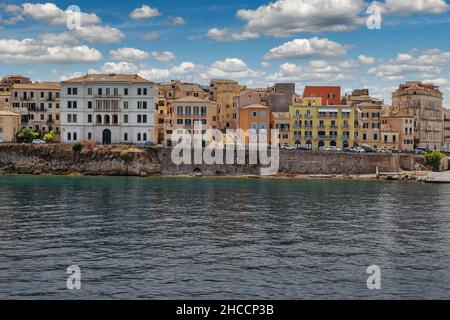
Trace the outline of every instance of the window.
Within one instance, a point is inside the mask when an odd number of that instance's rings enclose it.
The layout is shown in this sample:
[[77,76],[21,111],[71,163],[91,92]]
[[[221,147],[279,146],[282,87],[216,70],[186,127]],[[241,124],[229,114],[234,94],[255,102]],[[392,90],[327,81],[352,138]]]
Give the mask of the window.
[[67,140],[70,141],[71,141],[71,134],[69,131],[67,135]]
[[143,90],[143,94],[146,95],[147,95],[147,88],[144,88]]
[[70,123],[72,122],[72,116],[73,115],[69,114],[67,116],[67,122]]
[[137,93],[138,95],[142,95],[142,89],[140,88],[138,88],[138,92]]
[[[77,95],[78,94],[77,89],[78,88],[73,88],[73,95]],[[76,136],[76,133],[73,134]]]
[[68,101],[67,104],[67,108],[71,109],[72,107],[72,101]]
[[147,123],[147,115],[142,115],[142,121],[143,123]]
[[142,121],[142,116],[141,115],[137,115],[137,123],[141,123]]
[[88,88],[88,95],[92,95],[92,88]]
[[88,116],[88,123],[92,123],[92,116],[90,113]]
[[128,88],[124,88],[124,95],[128,95]]
[[124,115],[124,123],[128,123],[128,115]]
[[72,107],[74,108],[72,109],[76,109],[77,107],[77,101],[73,101]]
[[141,141],[141,133],[138,133],[137,136],[137,141]]
[[56,109],[59,109],[59,105],[60,107],[59,103],[56,103]]
[[266,116],[266,112],[262,111],[264,112],[261,112],[261,118],[265,118]]
[[102,88],[98,88],[98,90],[97,91],[99,96],[103,95],[102,94]]
[[145,133],[143,133],[143,141],[147,141],[147,134]]
[[44,98],[45,93],[44,92],[40,92],[40,97],[43,98]]
[[128,109],[128,101],[124,101],[123,105],[124,109]]
[[88,109],[92,109],[92,101],[88,101]]
[[67,95],[71,95],[72,93],[72,88],[67,88]]
[[73,140],[76,141],[77,139],[77,134],[75,131],[73,134]]
[[128,134],[126,131],[124,134],[124,141],[128,141]]
[[143,101],[143,109],[147,109],[147,101]]
[[88,140],[92,140],[92,132],[88,132]]
[[177,119],[177,125],[183,125],[183,120],[181,119]]
[[258,112],[251,112],[252,117],[257,117],[258,116]]

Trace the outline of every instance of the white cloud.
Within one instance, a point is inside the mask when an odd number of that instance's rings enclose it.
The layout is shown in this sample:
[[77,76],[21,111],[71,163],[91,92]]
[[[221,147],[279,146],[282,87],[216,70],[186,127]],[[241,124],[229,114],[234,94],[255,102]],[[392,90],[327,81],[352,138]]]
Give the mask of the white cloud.
[[228,58],[222,61],[217,61],[211,65],[213,66],[211,67],[215,68],[228,72],[237,72],[247,70],[248,68],[247,64],[242,60],[237,58]]
[[201,76],[205,79],[213,78],[226,79],[236,79],[256,77],[260,77],[264,75],[263,73],[250,69],[244,61],[240,59],[236,58],[228,58],[221,61],[217,61],[212,64]]
[[400,53],[395,58],[383,63],[376,67],[369,69],[368,74],[391,81],[404,79],[406,75],[411,75],[427,73],[429,77],[442,73],[444,67],[446,67],[450,62],[450,52],[445,52],[438,49],[432,49],[422,50],[414,49],[407,53]]
[[276,37],[283,37],[297,35],[301,33],[317,33],[333,31],[346,31],[351,30],[360,23],[359,15],[362,11],[364,7],[364,1],[360,0],[279,0],[278,1],[261,6],[254,10],[239,10],[237,16],[248,23],[244,30]]
[[153,8],[147,5],[143,5],[141,6],[143,7],[134,9],[130,14],[130,18],[134,19],[135,20],[152,18],[158,16],[162,15],[161,14],[157,8]]
[[57,34],[51,33],[46,33],[39,35],[39,42],[43,44],[44,45],[66,45],[71,46],[79,44],[79,40],[76,38],[71,34],[67,32]]
[[375,62],[375,58],[370,56],[360,55],[358,57],[358,61],[363,64],[368,65],[373,64]]
[[[68,15],[66,11],[64,11],[52,3],[44,3],[46,4],[38,3],[33,4],[31,3],[24,3],[22,6],[24,15],[33,19],[38,22],[41,22],[56,26],[65,26],[66,24]],[[95,25],[101,23],[101,19],[94,13],[90,14],[81,12],[81,26],[88,26]]]
[[118,63],[112,62],[107,62],[103,65],[101,69],[102,73],[125,73],[127,74],[136,73],[138,69],[133,63],[123,61]]
[[76,46],[63,46],[59,45],[51,46],[46,46],[39,42],[33,39],[25,39],[21,40],[9,39],[0,39],[0,61],[11,63],[52,63],[57,64],[80,63],[88,63],[100,61],[102,58],[102,54],[96,49],[84,45]]
[[84,40],[89,42],[106,44],[111,43],[120,42],[125,36],[120,30],[112,27],[106,26],[83,26],[72,31],[72,32],[76,37]]
[[168,20],[169,23],[173,25],[184,25],[186,24],[186,20],[181,17],[170,17]]
[[337,57],[344,56],[348,51],[340,44],[325,38],[323,39],[315,37],[308,39],[298,39],[285,43],[278,47],[272,49],[264,56],[264,60],[303,59],[314,57]]
[[166,62],[166,63],[177,59],[174,53],[173,52],[165,51],[161,52],[153,51],[152,53],[151,51],[151,56],[156,60],[162,62]]
[[216,28],[212,28],[211,30],[210,28],[207,34],[207,37],[213,40],[218,41],[224,42],[227,41],[241,41],[258,38],[260,36],[259,33],[247,31],[237,32],[229,32],[231,31],[227,28],[221,29]]
[[149,56],[148,52],[146,52],[142,50],[133,48],[126,47],[110,51],[110,55],[111,59],[116,60],[125,60],[129,61],[140,60],[144,60],[148,58]]
[[345,61],[341,61],[338,63],[334,63],[330,64],[329,62],[322,60],[312,60],[306,65],[298,65],[290,63],[285,63],[280,66],[280,70],[276,73],[266,77],[266,81],[271,83],[288,81],[289,82],[306,82],[329,83],[335,83],[339,81],[349,81],[355,79],[355,71],[358,65],[353,60]]
[[141,40],[146,41],[150,41],[158,39],[161,36],[156,32],[147,32],[149,33],[145,33],[140,36]]
[[413,0],[415,1],[407,0],[387,0],[383,3],[379,4],[383,6],[384,12],[389,15],[406,16],[412,14],[438,14],[443,13],[450,10],[450,6],[443,0]]

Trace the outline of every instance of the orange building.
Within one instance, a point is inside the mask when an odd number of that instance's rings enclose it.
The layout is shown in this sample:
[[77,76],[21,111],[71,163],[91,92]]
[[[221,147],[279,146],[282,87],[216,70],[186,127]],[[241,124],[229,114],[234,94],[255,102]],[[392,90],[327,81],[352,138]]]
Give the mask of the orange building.
[[[270,109],[269,107],[257,104],[253,104],[251,105],[239,108],[238,117],[238,128],[243,130],[244,132],[250,129],[254,129],[258,134],[262,130],[266,130],[267,134],[266,137],[266,141],[270,141],[269,131],[270,125]],[[250,140],[246,137],[245,143],[248,144]],[[255,140],[251,142],[256,142]]]
[[311,98],[322,98],[322,102],[324,106],[329,105],[341,105],[341,88],[338,86],[306,86],[304,90],[304,97]]

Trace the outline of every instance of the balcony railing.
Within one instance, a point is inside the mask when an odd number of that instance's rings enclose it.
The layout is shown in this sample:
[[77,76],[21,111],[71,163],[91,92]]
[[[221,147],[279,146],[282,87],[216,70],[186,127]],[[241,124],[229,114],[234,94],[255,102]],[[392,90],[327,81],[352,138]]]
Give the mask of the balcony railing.
[[119,99],[123,96],[119,94],[108,94],[104,93],[106,94],[98,94],[94,95],[94,98],[97,99]]
[[113,107],[115,108],[109,107],[110,108],[104,107],[95,107],[95,111],[98,112],[119,112],[122,110],[118,107]]

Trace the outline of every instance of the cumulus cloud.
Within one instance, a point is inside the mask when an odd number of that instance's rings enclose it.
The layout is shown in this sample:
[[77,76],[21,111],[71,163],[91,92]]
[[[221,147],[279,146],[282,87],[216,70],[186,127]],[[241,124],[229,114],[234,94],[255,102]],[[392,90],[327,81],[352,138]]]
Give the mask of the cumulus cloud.
[[63,32],[65,33],[54,34],[56,33],[46,33],[39,35],[38,39],[41,44],[50,46],[53,45],[66,45],[71,46],[79,44],[79,40],[72,35],[72,34],[68,32]]
[[169,17],[168,22],[172,25],[184,25],[186,24],[186,20],[181,17]]
[[212,28],[211,30],[210,28],[207,34],[207,37],[213,40],[222,42],[229,41],[242,41],[251,39],[255,39],[259,37],[259,33],[255,32],[248,31],[232,32],[227,28],[220,29],[216,28]]
[[412,14],[438,14],[443,13],[450,10],[450,6],[443,0],[416,0],[412,1],[408,0],[387,0],[383,3],[378,3],[383,9],[384,13],[389,15],[406,16]]
[[265,35],[277,37],[285,37],[295,35],[302,33],[317,33],[333,31],[347,31],[352,29],[360,23],[360,19],[358,16],[362,11],[364,7],[364,1],[360,0],[305,0],[301,1],[295,0],[278,0],[278,1],[261,6],[254,10],[239,10],[236,15],[246,22],[245,30],[251,32],[261,33]]
[[338,81],[347,81],[355,79],[355,72],[357,65],[354,61],[343,61],[331,64],[329,62],[322,60],[314,60],[305,65],[298,65],[290,63],[285,63],[281,65],[279,71],[274,74],[266,76],[266,80],[271,83],[288,81],[291,82],[302,82],[335,83]]
[[76,37],[84,40],[89,42],[106,44],[109,43],[113,43],[120,42],[125,36],[119,29],[107,26],[83,26],[73,30],[72,32]]
[[153,8],[147,5],[142,5],[142,7],[134,9],[130,14],[130,18],[131,18],[135,20],[145,19],[152,18],[158,16],[162,15],[161,14],[157,8]]
[[133,48],[126,47],[110,51],[110,55],[111,59],[116,60],[126,60],[130,61],[137,60],[144,60],[148,58],[149,54],[146,52],[142,50]]
[[174,53],[173,52],[165,51],[161,52],[153,51],[152,53],[151,51],[151,56],[156,60],[162,62],[166,62],[166,63],[177,59]]
[[[25,3],[22,5],[23,9],[23,15],[31,18],[38,22],[40,22],[56,26],[65,26],[68,18],[68,13],[64,11],[52,3],[44,3],[46,4],[38,3],[33,4],[31,3]],[[95,25],[101,23],[101,19],[97,15],[93,13],[89,14],[87,13],[81,12],[81,25],[86,26]]]
[[363,64],[368,65],[373,64],[375,62],[375,58],[370,56],[363,55],[359,55],[358,57],[358,61]]
[[300,59],[305,59],[313,57],[337,57],[344,56],[348,51],[340,44],[325,38],[314,37],[309,39],[296,39],[270,50],[264,57],[265,60],[277,60]]
[[80,63],[88,63],[97,62],[102,59],[102,54],[96,49],[84,45],[74,46],[63,46],[61,45],[47,46],[33,39],[29,38],[29,39],[18,40],[14,39],[0,39],[0,61],[11,63],[52,63],[57,64]]
[[420,73],[425,73],[430,75],[434,75],[442,73],[444,67],[450,63],[450,52],[445,52],[438,49],[430,49],[422,50],[414,49],[407,53],[400,53],[394,58],[383,63],[376,67],[372,68],[368,71],[369,74],[386,80],[402,80],[407,75],[412,75]]

